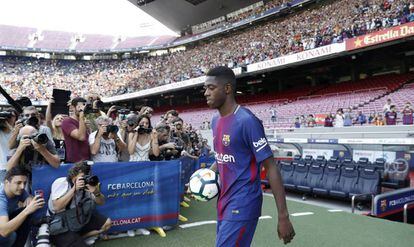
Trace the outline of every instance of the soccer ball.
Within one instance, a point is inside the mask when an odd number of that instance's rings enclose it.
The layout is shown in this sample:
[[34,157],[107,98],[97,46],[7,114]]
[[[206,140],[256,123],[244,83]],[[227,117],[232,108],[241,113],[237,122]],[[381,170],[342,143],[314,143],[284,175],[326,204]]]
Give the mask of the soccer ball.
[[203,168],[198,170],[192,174],[189,184],[189,188],[192,194],[196,200],[203,201],[208,201],[214,198],[218,194],[219,188],[218,175],[213,171],[207,168]]

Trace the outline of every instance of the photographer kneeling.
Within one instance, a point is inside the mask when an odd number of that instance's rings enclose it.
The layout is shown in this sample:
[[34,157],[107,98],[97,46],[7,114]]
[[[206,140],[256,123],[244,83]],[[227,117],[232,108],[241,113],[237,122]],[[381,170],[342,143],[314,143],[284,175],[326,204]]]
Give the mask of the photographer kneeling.
[[[0,186],[0,246],[4,247],[19,246],[24,246],[30,231],[30,216],[39,209],[43,207],[45,203],[43,198],[40,195],[33,198],[24,190],[28,181],[28,174],[26,170],[18,167],[15,167],[7,172],[5,177],[4,184]],[[23,203],[24,207],[19,209],[19,203]]]
[[90,173],[90,167],[83,163],[76,163],[68,172],[68,176],[59,178],[54,181],[51,188],[51,193],[48,204],[49,210],[49,214],[51,214],[53,219],[49,227],[52,243],[59,247],[75,246],[77,247],[86,246],[85,239],[89,237],[97,236],[110,228],[112,221],[108,218],[99,214],[95,209],[95,204],[102,205],[105,203],[105,198],[99,189],[99,183],[96,178],[91,180]]

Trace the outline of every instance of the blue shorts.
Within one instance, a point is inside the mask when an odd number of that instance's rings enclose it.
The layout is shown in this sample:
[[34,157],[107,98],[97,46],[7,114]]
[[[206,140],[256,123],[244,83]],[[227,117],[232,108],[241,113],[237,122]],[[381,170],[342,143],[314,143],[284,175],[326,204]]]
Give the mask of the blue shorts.
[[217,230],[216,247],[250,247],[255,231],[258,222],[257,218],[253,220],[243,221],[228,221],[226,220],[218,221],[217,226]]

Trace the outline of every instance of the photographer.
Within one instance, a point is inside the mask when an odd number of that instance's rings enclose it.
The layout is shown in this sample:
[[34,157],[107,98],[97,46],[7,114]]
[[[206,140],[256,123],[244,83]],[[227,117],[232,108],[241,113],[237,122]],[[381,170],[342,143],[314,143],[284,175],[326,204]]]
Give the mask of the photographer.
[[128,146],[128,150],[130,155],[130,161],[150,161],[150,155],[157,157],[159,156],[160,152],[158,141],[158,135],[156,130],[152,129],[150,118],[146,115],[142,115],[137,118],[138,125],[133,132],[129,134]]
[[174,119],[172,123],[174,127],[174,129],[172,132],[172,137],[181,139],[184,143],[184,150],[190,151],[189,150],[191,147],[190,138],[188,134],[184,132],[183,127],[183,120],[180,118],[178,117]]
[[18,114],[14,109],[10,109],[5,111],[0,112],[0,184],[3,183],[4,178],[6,174],[7,164],[7,160],[8,156],[10,153],[10,151],[8,143],[12,135],[12,131],[13,127],[11,126],[14,126],[17,119]]
[[158,138],[159,148],[159,152],[160,150],[159,156],[150,155],[150,160],[154,161],[158,161],[176,159],[180,157],[183,150],[183,147],[184,143],[179,139],[175,138],[171,138],[170,129],[169,125],[163,124],[159,124],[156,128]]
[[58,156],[53,142],[48,138],[46,134],[40,132],[35,128],[33,126],[27,125],[20,130],[18,138],[18,146],[14,153],[7,163],[7,169],[9,170],[14,167],[19,166],[27,169],[30,173],[32,165],[41,164],[47,163],[56,168],[58,168],[60,164],[60,160]]
[[[95,204],[102,205],[105,203],[105,198],[99,189],[99,182],[96,176],[93,180],[90,176],[90,167],[82,162],[76,164],[69,169],[67,177],[62,177],[55,180],[52,185],[50,197],[48,203],[49,213],[53,219],[50,225],[51,242],[58,247],[64,247],[68,246],[79,247],[87,246],[84,239],[90,237],[97,236],[110,228],[112,221],[108,218],[99,214],[95,209]],[[64,214],[67,216],[75,216],[75,222],[58,222],[65,221],[66,217],[58,217]],[[74,228],[73,224],[76,224],[76,228],[80,228],[80,231],[72,231],[68,228]],[[67,227],[65,228],[59,228],[60,223]]]
[[[45,203],[43,198],[40,195],[33,198],[29,196],[25,189],[28,179],[28,172],[18,167],[14,167],[7,172],[3,185],[0,186],[0,246],[4,247],[19,246],[24,246],[30,231],[30,215],[37,211],[39,209],[43,207]],[[25,206],[23,208],[19,208],[19,203],[21,203]]]
[[86,100],[80,97],[78,97],[71,100],[71,109],[73,110],[73,114],[69,117],[64,119],[62,123],[62,129],[65,141],[66,151],[66,162],[73,163],[81,161],[90,159],[90,150],[88,141],[88,137],[87,128],[85,122],[85,115]]
[[96,119],[96,123],[99,129],[89,135],[89,143],[91,151],[92,157],[93,162],[118,162],[118,152],[127,148],[127,146],[121,137],[118,131],[118,127],[114,125],[111,125],[112,121],[111,119],[105,116],[101,116]]
[[[125,142],[127,146],[128,147],[129,141],[129,134],[135,132],[134,130],[138,125],[138,116],[135,114],[131,113],[126,116],[126,119],[121,119],[120,126],[120,135],[122,140],[125,140]],[[130,155],[128,150],[129,149],[127,148],[120,151],[119,160],[120,161],[125,162],[129,162],[130,160]]]
[[32,106],[28,106],[23,108],[22,118],[17,121],[15,127],[16,131],[13,132],[11,137],[9,141],[9,145],[10,149],[12,149],[16,148],[17,144],[17,135],[19,130],[24,126],[29,125],[34,127],[34,128],[38,129],[40,134],[46,134],[48,138],[52,141],[53,141],[53,136],[50,128],[44,125],[41,125],[42,121],[39,113],[36,107]]
[[[87,106],[85,110],[85,118],[89,128],[88,127],[89,132],[93,132],[98,130],[98,127],[96,123],[96,119],[101,116],[108,116],[102,110],[104,106],[104,104],[100,99],[98,96],[96,100],[92,97],[93,98],[90,98],[87,104]],[[112,107],[109,109],[112,110]],[[108,111],[109,115],[110,111]]]

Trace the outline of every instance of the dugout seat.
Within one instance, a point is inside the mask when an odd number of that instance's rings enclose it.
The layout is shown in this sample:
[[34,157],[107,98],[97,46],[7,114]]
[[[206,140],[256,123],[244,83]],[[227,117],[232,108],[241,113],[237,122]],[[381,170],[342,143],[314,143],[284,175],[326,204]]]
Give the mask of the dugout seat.
[[284,186],[288,188],[294,188],[293,178],[292,176],[295,169],[294,161],[290,162],[281,161],[280,164],[280,170],[283,181]]
[[317,156],[316,160],[314,161],[314,165],[315,163],[323,167],[325,167],[327,162],[327,161],[324,156]]
[[298,161],[302,159],[301,156],[302,155],[296,155],[293,157],[293,161],[294,160]]
[[[367,194],[376,195],[380,193],[380,187],[381,177],[380,172],[373,167],[369,168],[365,168],[360,170],[359,175],[358,182],[355,188],[355,191],[349,193],[349,197],[351,197],[356,194]],[[363,200],[368,200],[372,198],[368,195],[365,199],[364,197]]]
[[307,179],[309,168],[310,167],[306,164],[308,163],[299,163],[297,164],[296,165],[292,176],[293,178],[293,183],[295,186],[293,189],[301,190],[297,187],[302,186],[307,186]]
[[344,158],[341,163],[342,166],[350,165],[354,165],[356,163],[351,159],[353,158]]
[[384,177],[384,173],[386,161],[384,158],[377,158],[373,164],[378,171],[380,172],[382,180]]
[[347,165],[345,165],[340,168],[341,172],[340,177],[338,182],[329,193],[330,196],[341,198],[346,198],[348,197],[350,193],[355,194],[357,182],[358,182],[359,172],[356,166],[351,164]]
[[366,168],[375,168],[371,163],[368,158],[362,157],[358,160],[357,164],[358,168],[358,169],[362,170]]
[[337,184],[339,180],[341,171],[339,167],[339,164],[332,163],[328,163],[326,167],[324,169],[322,178],[319,184],[315,187],[312,190],[314,194],[321,195],[325,196],[328,195],[330,190],[334,189]]
[[324,175],[324,166],[315,162],[314,163],[310,165],[309,170],[306,181],[307,181],[306,185],[298,185],[297,188],[300,191],[310,193],[308,192],[312,192],[313,188],[322,188],[321,182]]

